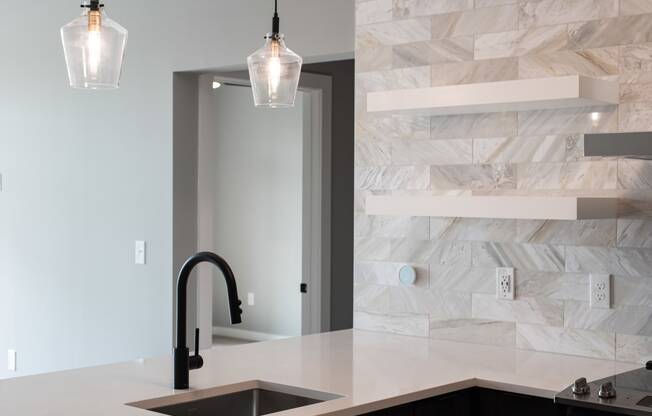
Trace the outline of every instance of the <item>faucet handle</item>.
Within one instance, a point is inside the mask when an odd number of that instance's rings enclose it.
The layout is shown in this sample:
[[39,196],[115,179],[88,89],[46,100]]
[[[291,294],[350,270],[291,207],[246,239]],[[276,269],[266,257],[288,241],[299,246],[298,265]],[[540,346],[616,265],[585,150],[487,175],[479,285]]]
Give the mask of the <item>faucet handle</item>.
[[194,356],[189,357],[188,361],[189,363],[189,369],[193,370],[201,368],[203,365],[203,359],[199,353],[199,335],[200,331],[198,327],[195,330],[195,351]]

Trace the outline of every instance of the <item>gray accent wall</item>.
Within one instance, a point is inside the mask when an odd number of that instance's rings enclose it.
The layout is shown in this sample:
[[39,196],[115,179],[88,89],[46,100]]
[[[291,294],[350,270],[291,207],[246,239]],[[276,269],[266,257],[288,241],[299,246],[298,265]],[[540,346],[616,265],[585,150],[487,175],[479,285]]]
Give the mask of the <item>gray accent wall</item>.
[[354,112],[355,64],[354,60],[340,60],[342,61],[323,62],[304,65],[303,72],[332,76],[333,83],[332,138],[331,197],[331,330],[350,329],[353,324],[353,209],[354,143]]
[[[583,157],[583,133],[652,130],[652,96],[649,82],[652,72],[652,11],[649,0],[440,0],[356,0],[356,123],[355,328],[438,338],[629,361],[642,361],[652,356],[652,209],[652,161]],[[579,74],[620,81],[620,106],[434,117],[373,115],[366,112],[366,93],[376,91]],[[454,195],[470,191],[483,194],[614,196],[622,197],[618,219],[582,221],[546,221],[366,216],[363,199],[371,194]],[[613,308],[607,311],[589,308],[589,273],[613,274]],[[516,268],[516,300],[495,300],[495,268],[502,266]],[[418,279],[412,288],[398,285],[397,268],[406,263],[416,267]]]
[[[200,0],[189,3],[170,0],[151,2],[113,0],[107,3],[107,13],[130,31],[121,89],[112,92],[77,91],[69,89],[58,29],[80,13],[78,2],[37,1],[24,8],[8,2],[0,3],[0,23],[6,36],[0,38],[3,64],[0,68],[0,172],[2,179],[0,203],[0,357],[6,357],[7,349],[17,349],[18,373],[7,372],[5,359],[0,360],[0,378],[169,354],[172,345],[173,279],[180,260],[171,258],[176,234],[193,231],[173,229],[173,105],[173,72],[230,67],[242,69],[247,55],[260,47],[271,22],[272,9],[270,1],[216,1]],[[282,3],[283,28],[289,45],[309,62],[351,57],[354,47],[354,0],[287,0]],[[147,240],[147,266],[134,266],[134,240]]]

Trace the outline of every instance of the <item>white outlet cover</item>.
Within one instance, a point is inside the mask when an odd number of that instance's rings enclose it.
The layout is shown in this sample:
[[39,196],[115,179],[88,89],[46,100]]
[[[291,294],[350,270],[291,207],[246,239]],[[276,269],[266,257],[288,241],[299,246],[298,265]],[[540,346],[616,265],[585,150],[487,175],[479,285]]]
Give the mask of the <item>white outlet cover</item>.
[[514,268],[496,268],[496,298],[500,300],[514,300]]
[[589,291],[590,301],[590,307],[593,309],[611,309],[611,276],[608,274],[590,274],[590,287]]

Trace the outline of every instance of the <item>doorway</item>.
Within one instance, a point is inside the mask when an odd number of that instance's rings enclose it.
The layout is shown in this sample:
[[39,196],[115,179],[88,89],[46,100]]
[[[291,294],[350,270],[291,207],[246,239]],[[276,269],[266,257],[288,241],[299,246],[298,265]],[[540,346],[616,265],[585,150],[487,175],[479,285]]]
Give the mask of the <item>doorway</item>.
[[203,331],[209,330],[220,344],[231,344],[233,339],[259,341],[324,332],[330,329],[330,145],[331,80],[328,76],[303,74],[295,108],[279,110],[258,109],[253,106],[251,88],[246,78],[232,75],[202,74],[198,80],[197,242],[199,251],[213,251],[225,257],[236,273],[240,297],[243,302],[243,323],[235,327],[230,326],[226,307],[224,287],[216,271],[209,268],[200,268],[197,295],[197,322]]
[[[301,80],[301,91],[311,94],[311,102],[319,103],[311,107],[312,117],[322,114],[321,123],[311,123],[317,134],[323,131],[325,139],[312,149],[313,167],[322,175],[313,175],[313,184],[304,181],[315,207],[313,216],[304,215],[303,221],[311,217],[312,228],[322,233],[313,233],[311,250],[303,253],[313,253],[310,270],[320,271],[325,278],[317,285],[319,290],[314,290],[314,284],[309,284],[307,295],[315,299],[311,302],[302,302],[302,306],[313,305],[320,313],[312,313],[314,332],[352,328],[353,310],[353,199],[354,109],[354,62],[349,60],[305,64]],[[176,294],[176,274],[188,256],[207,247],[199,244],[198,133],[200,76],[209,75],[209,87],[213,88],[211,77],[217,77],[227,83],[248,85],[248,75],[246,71],[232,72],[205,70],[174,73],[174,92],[173,122],[174,128],[174,178],[173,241],[172,266],[175,271],[169,282]],[[191,278],[188,290],[188,328],[201,328],[200,348],[210,348],[213,325],[212,305],[213,301],[212,285],[222,285],[221,279],[214,279],[210,266],[201,265],[197,268],[198,278]],[[316,74],[326,76],[327,86],[322,89]],[[332,113],[322,110],[321,102],[332,103]],[[188,345],[194,346],[194,331],[188,331]],[[247,303],[246,293],[239,288],[241,301]],[[229,329],[245,329],[240,325],[223,327]],[[243,332],[235,332],[228,335],[240,337]],[[254,333],[245,336],[254,338],[260,334]],[[255,304],[261,298],[255,294]],[[246,308],[243,322],[247,322]],[[222,303],[222,299],[215,299],[216,303]],[[174,314],[170,319],[174,327]],[[302,326],[310,321],[302,320]],[[257,258],[251,254],[252,262]],[[317,210],[323,206],[323,213]],[[239,280],[238,270],[234,271]]]

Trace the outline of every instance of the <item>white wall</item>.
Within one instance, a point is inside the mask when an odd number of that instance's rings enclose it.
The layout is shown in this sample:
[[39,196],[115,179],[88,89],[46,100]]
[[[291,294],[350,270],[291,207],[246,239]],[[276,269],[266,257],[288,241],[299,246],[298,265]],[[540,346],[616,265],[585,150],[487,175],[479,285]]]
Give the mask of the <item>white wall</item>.
[[[131,31],[121,90],[109,92],[74,91],[68,88],[58,29],[80,12],[77,3],[38,0],[24,7],[5,1],[0,4],[0,49],[3,63],[0,67],[0,172],[3,177],[0,211],[0,358],[8,348],[18,349],[19,373],[9,373],[0,359],[0,378],[169,353],[172,339],[172,194],[172,75],[174,71],[241,66],[247,54],[259,47],[271,21],[271,0],[233,1],[199,0],[191,2],[108,0],[107,12]],[[281,2],[282,29],[287,33],[289,46],[312,62],[319,57],[350,56],[354,48],[354,0],[286,0]],[[148,240],[148,265],[133,266],[133,240]]]
[[[211,88],[212,76],[202,76],[199,80],[199,159],[198,167],[199,199],[198,223],[199,249],[216,252],[226,258],[236,274],[240,297],[243,301],[243,323],[235,328],[286,336],[301,335],[301,295],[298,290],[301,280],[302,169],[303,113],[303,92],[298,92],[295,108],[278,110],[256,109],[253,104],[251,88],[226,85],[216,91]],[[213,326],[230,327],[225,287],[220,271],[213,271]],[[247,292],[255,292],[255,306],[247,305]]]

